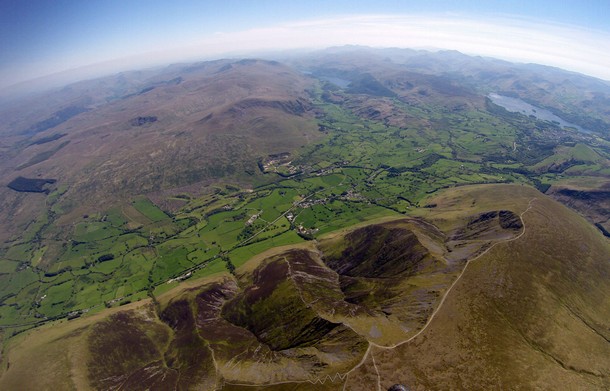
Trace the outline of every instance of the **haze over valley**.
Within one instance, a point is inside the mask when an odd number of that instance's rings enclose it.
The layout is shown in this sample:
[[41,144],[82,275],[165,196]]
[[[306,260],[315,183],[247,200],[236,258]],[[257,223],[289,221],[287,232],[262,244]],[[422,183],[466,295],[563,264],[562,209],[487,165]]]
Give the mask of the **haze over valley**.
[[[12,76],[17,63],[52,57],[36,46],[0,64],[3,87],[0,129],[0,390],[253,390],[610,389],[610,84],[600,70],[609,66],[607,57],[593,55],[609,44],[604,23],[591,16],[591,27],[560,25],[566,10],[549,10],[548,35],[535,35],[530,50],[544,40],[550,48],[539,57],[529,57],[518,31],[532,31],[533,20],[498,27],[497,42],[515,37],[512,55],[490,57],[492,41],[479,41],[482,51],[455,38],[445,48],[423,49],[435,37],[424,26],[436,25],[441,38],[458,18],[463,37],[486,31],[478,14],[465,18],[446,14],[424,17],[337,14],[329,4],[326,15],[304,10],[301,21],[252,25],[249,6],[233,14],[235,26],[213,39],[208,34],[215,26],[210,15],[206,43],[187,58],[178,53],[183,45],[163,43],[177,55],[161,54],[155,68],[138,61],[22,84],[36,75],[23,67],[23,80]],[[566,31],[581,31],[582,47],[578,62],[552,45]],[[404,37],[417,29],[421,45],[396,44],[388,36]],[[264,40],[280,29],[292,44]],[[233,9],[229,3],[209,13],[221,16]],[[154,1],[146,15],[153,20],[161,9]],[[56,38],[79,47],[58,28]],[[572,16],[576,22],[585,15],[574,5]],[[496,14],[490,21],[517,19]],[[326,30],[326,46],[315,40]],[[119,45],[107,61],[121,57]],[[84,64],[75,58],[68,62],[75,69]],[[145,48],[149,36],[142,32],[140,44]],[[383,3],[380,12],[399,6]],[[367,46],[362,37],[378,38]]]

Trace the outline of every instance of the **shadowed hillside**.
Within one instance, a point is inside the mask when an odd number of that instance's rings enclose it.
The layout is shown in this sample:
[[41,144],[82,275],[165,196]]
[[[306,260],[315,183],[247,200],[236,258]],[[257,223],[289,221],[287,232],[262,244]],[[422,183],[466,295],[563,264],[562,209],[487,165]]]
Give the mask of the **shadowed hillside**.
[[525,233],[517,240],[499,243],[469,266],[426,331],[416,338],[393,349],[373,348],[370,356],[375,358],[378,369],[372,368],[370,360],[349,375],[347,390],[368,390],[362,384],[367,379],[375,379],[377,370],[383,390],[396,383],[408,384],[414,389],[441,389],[457,387],[461,389],[522,388],[606,389],[610,384],[607,359],[610,349],[607,321],[610,309],[605,303],[610,288],[608,282],[610,271],[608,242],[595,229],[572,211],[528,189],[507,188],[505,193],[500,188],[491,193],[482,188],[447,193],[435,199],[446,212],[430,213],[431,222],[464,215],[472,199],[481,204],[508,205],[520,204],[520,211],[526,210],[529,198],[531,208],[523,214]]
[[610,315],[609,213],[610,143],[607,132],[608,114],[602,103],[610,93],[605,82],[551,68],[514,64],[457,53],[347,47],[291,56],[284,62],[248,59],[179,64],[74,84],[0,109],[0,335],[3,339],[0,366],[0,389],[105,390],[386,390],[395,383],[414,389],[609,389]]
[[[8,355],[9,366],[0,380],[1,388],[15,389],[40,380],[61,390],[71,385],[81,389],[187,389],[192,387],[223,390],[259,389],[264,390],[371,390],[378,382],[384,390],[399,382],[415,389],[473,389],[565,386],[570,389],[603,389],[608,387],[608,307],[603,304],[608,293],[608,243],[597,230],[567,208],[529,188],[520,186],[477,186],[445,191],[432,199],[439,207],[420,211],[426,220],[401,220],[365,226],[329,236],[321,243],[328,256],[312,245],[256,258],[237,270],[237,279],[227,274],[211,280],[202,280],[164,295],[156,313],[151,302],[130,304],[126,309],[47,327],[12,342]],[[453,267],[429,261],[438,255],[449,236],[441,232],[470,232],[464,242],[482,241],[488,243],[484,251],[473,251],[466,262],[455,262]],[[371,299],[352,301],[344,290],[341,277],[321,261],[350,266],[342,270],[367,284]],[[370,271],[354,266],[375,262],[377,254],[403,254],[389,259],[396,265],[418,263],[418,269],[396,269],[387,276],[365,277]],[[414,287],[442,282],[439,294],[426,297]],[[512,235],[500,234],[494,226],[481,227],[496,218],[501,228],[517,230]],[[358,246],[365,240],[385,250],[368,254],[368,246]],[[400,334],[395,326],[416,325],[411,332]],[[58,364],[65,369],[51,376],[44,375]],[[419,314],[424,316],[419,324],[408,321]],[[35,361],[36,372],[23,378]],[[501,212],[483,212],[493,206],[501,208]],[[427,306],[434,311],[417,311]]]

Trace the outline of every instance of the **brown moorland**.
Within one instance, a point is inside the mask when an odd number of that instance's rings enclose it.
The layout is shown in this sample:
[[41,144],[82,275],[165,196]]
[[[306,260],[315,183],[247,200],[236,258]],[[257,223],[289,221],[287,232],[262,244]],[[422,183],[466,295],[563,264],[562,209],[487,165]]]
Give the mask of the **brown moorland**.
[[[256,182],[259,175],[257,159],[272,154],[295,150],[320,136],[314,119],[308,91],[315,81],[290,68],[275,62],[255,60],[209,62],[196,66],[178,68],[170,67],[160,74],[137,80],[142,85],[149,84],[155,88],[114,98],[107,96],[108,102],[94,94],[109,95],[108,88],[97,89],[82,83],[70,87],[86,97],[83,104],[87,109],[61,121],[50,122],[51,128],[23,134],[13,141],[11,152],[0,156],[0,181],[7,183],[19,176],[27,178],[51,178],[57,181],[55,186],[65,189],[58,208],[65,215],[60,221],[65,224],[88,208],[100,211],[132,196],[195,184],[200,188],[219,180]],[[22,231],[27,224],[41,215],[45,207],[44,195],[29,193],[18,193],[4,186],[0,188],[0,239],[5,240]],[[171,78],[177,74],[182,75],[172,83],[157,81],[159,77]],[[120,85],[122,79],[104,78],[107,83]],[[13,123],[12,132],[26,126],[22,123]],[[59,91],[54,96],[66,98],[67,92]],[[28,116],[35,122],[38,116]]]
[[[607,321],[610,311],[605,302],[609,289],[608,244],[600,233],[580,216],[529,187],[511,185],[487,185],[447,189],[432,200],[438,208],[418,210],[422,218],[395,220],[327,236],[318,246],[284,251],[257,259],[237,270],[237,278],[227,275],[214,281],[188,282],[190,288],[167,293],[156,311],[150,301],[135,303],[86,318],[43,326],[10,341],[0,388],[14,389],[31,384],[46,384],[52,389],[159,389],[189,388],[235,390],[357,390],[386,389],[397,382],[418,389],[544,388],[563,385],[569,389],[603,389],[609,387]],[[358,257],[356,243],[367,238],[361,232],[376,231],[374,246],[388,247],[374,254],[392,254],[393,246],[415,249],[414,256],[383,259],[417,265],[416,269],[400,267],[392,277],[367,276],[366,262],[376,262],[370,256],[346,269],[366,283],[373,299],[350,300],[340,275],[325,265],[338,254],[350,254],[351,262]],[[478,243],[462,261],[442,257],[451,253],[445,245],[461,235],[460,240]],[[393,290],[381,280],[388,279],[396,286],[435,286],[438,294],[426,297],[413,290]],[[404,302],[419,303],[420,313]],[[408,315],[414,316],[418,320],[409,324]],[[396,331],[399,325],[412,330]]]

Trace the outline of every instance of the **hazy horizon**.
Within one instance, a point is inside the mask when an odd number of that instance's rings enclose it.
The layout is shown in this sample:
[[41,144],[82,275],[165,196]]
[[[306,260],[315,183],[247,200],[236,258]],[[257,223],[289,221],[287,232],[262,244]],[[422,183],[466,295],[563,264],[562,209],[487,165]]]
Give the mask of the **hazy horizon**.
[[67,0],[49,3],[43,1],[21,2],[6,2],[0,8],[1,22],[0,89],[15,90],[41,78],[55,79],[57,85],[128,70],[174,63],[251,55],[255,53],[296,49],[319,49],[350,44],[376,47],[419,48],[435,48],[439,50],[457,50],[465,54],[492,57],[514,62],[533,63],[557,67],[610,81],[610,23],[603,18],[610,12],[610,4],[599,1],[557,3],[545,0],[532,5],[524,1],[506,3],[499,1],[467,1],[456,4],[446,1],[435,1],[423,3],[385,1],[374,5],[363,2],[312,2],[306,6],[270,1],[243,4],[231,1],[220,4],[210,2],[182,1],[173,3],[133,1],[125,4],[114,0],[94,5]]

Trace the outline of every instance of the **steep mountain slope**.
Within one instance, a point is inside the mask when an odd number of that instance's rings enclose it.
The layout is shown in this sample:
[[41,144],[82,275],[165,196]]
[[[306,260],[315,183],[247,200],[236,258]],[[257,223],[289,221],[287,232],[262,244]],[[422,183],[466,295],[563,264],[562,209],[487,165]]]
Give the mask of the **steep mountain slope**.
[[[567,208],[526,186],[469,186],[445,191],[431,199],[439,206],[420,212],[428,220],[399,220],[329,235],[321,247],[331,254],[345,254],[342,261],[315,248],[314,244],[256,258],[237,270],[237,279],[227,274],[211,280],[203,280],[163,296],[155,306],[149,302],[135,303],[109,313],[44,327],[25,338],[14,339],[8,351],[8,366],[0,380],[1,388],[21,387],[35,381],[53,388],[104,389],[243,389],[278,390],[299,389],[322,390],[353,390],[388,389],[392,384],[403,383],[414,389],[464,389],[562,387],[573,389],[602,389],[608,387],[610,342],[607,330],[610,308],[605,304],[610,288],[609,244],[597,230]],[[449,261],[453,266],[432,263],[409,270],[400,265],[452,252],[442,246],[446,238],[469,231],[468,243],[478,242],[484,250],[471,250],[466,262]],[[321,261],[326,258],[330,265],[345,265],[350,279],[363,278],[375,300],[350,300],[341,278]],[[408,258],[388,257],[400,269],[388,276],[368,276],[367,266],[378,254],[409,253]],[[366,247],[351,246],[362,238],[362,232],[382,232],[371,237],[387,250],[369,255]],[[500,233],[486,216],[509,214],[488,212],[498,207],[513,214],[496,223],[513,234]],[[401,335],[390,324],[415,327]],[[426,289],[440,289],[437,295],[423,296]],[[22,377],[27,368],[37,368],[30,376]],[[420,323],[412,323],[408,318],[420,316]],[[393,290],[392,285],[412,288]],[[65,368],[53,373],[57,364]]]
[[[46,95],[48,103],[30,99],[32,117],[24,118],[27,108],[12,107],[0,129],[0,175],[0,273],[0,329],[7,340],[2,359],[0,389],[157,389],[382,390],[397,382],[419,389],[559,388],[608,389],[609,286],[608,183],[610,176],[610,139],[602,128],[605,114],[600,106],[586,104],[587,96],[607,94],[604,82],[556,70],[469,57],[458,53],[342,48],[290,60],[294,68],[267,60],[224,60],[163,68],[79,83]],[[491,92],[521,97],[540,106],[588,117],[591,132],[536,117],[534,110],[511,112],[486,97]],[[598,228],[551,199],[543,191],[586,215]]]
[[[525,226],[525,232],[519,239],[498,244],[470,264],[425,332],[413,339],[392,349],[374,347],[367,362],[349,375],[346,390],[365,390],[371,387],[361,386],[365,380],[379,381],[383,390],[395,383],[409,384],[413,389],[443,389],[447,388],[474,389],[502,388],[507,389],[526,388],[605,389],[610,385],[608,356],[610,352],[608,325],[610,310],[607,304],[610,248],[603,236],[572,211],[528,189],[513,188],[490,191],[481,187],[477,189],[462,189],[437,197],[439,210],[430,214],[431,222],[464,215],[471,201],[504,205],[519,204]],[[372,356],[377,366],[372,365]]]
[[[63,192],[61,211],[79,213],[84,205],[108,206],[125,197],[198,183],[211,183],[219,179],[239,181],[246,178],[252,183],[258,173],[257,160],[270,154],[291,151],[318,137],[317,127],[313,121],[307,88],[311,88],[312,80],[280,64],[254,60],[244,60],[236,62],[222,61],[168,70],[143,84],[149,86],[136,93],[128,94],[105,103],[74,87],[85,96],[81,110],[51,121],[47,120],[29,125],[32,131],[26,132],[7,154],[3,154],[0,166],[0,180],[8,183],[17,176],[54,178]],[[2,186],[0,190],[2,216],[0,237],[5,238],[21,229],[41,212],[42,198],[37,195],[18,193]],[[102,89],[97,94],[108,95]],[[171,81],[157,81],[165,77]]]

